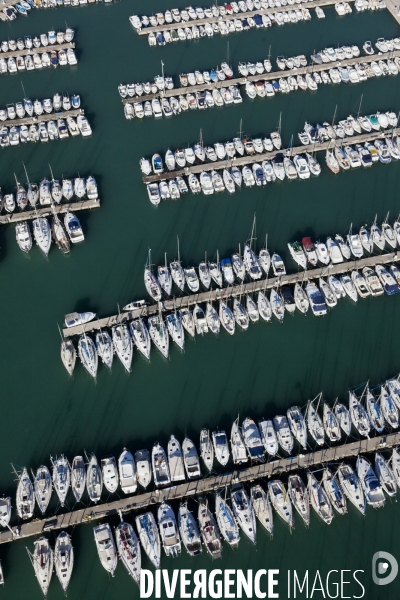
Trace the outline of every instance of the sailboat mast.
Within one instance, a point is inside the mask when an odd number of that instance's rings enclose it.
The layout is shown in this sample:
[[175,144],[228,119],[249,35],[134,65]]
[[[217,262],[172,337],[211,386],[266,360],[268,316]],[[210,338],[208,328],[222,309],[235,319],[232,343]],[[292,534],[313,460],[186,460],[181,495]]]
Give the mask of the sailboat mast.
[[177,239],[178,255],[178,262],[180,265],[180,255],[179,242],[179,238],[177,235]]

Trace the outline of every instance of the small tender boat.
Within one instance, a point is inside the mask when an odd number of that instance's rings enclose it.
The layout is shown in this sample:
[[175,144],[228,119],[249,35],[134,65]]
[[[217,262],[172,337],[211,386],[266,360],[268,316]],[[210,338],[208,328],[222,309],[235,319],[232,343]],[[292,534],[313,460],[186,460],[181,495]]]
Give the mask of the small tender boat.
[[113,578],[114,574],[117,565],[118,557],[113,535],[109,523],[104,523],[94,527],[94,536],[97,549],[101,564],[106,571],[110,573]]

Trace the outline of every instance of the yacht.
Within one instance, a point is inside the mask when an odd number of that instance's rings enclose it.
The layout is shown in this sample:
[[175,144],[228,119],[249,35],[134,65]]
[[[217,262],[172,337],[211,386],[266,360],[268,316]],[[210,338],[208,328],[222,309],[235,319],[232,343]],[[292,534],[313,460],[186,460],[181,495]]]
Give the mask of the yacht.
[[233,335],[235,331],[235,320],[232,313],[230,309],[224,301],[220,300],[219,307],[219,315],[220,321],[225,330],[231,335]]
[[65,327],[69,328],[84,324],[93,320],[96,315],[95,313],[87,311],[81,313],[75,312],[65,315],[64,321]]
[[133,346],[132,339],[127,326],[124,324],[113,326],[112,331],[112,338],[114,349],[117,355],[127,372],[130,372],[133,352]]
[[196,304],[193,311],[193,320],[196,331],[198,335],[203,335],[208,332],[208,326],[206,317],[202,308],[197,304]]
[[318,405],[315,409],[313,401],[310,401],[308,406],[307,413],[307,423],[308,429],[311,435],[320,447],[324,444],[325,440],[324,433],[324,429],[322,421],[318,413]]
[[339,481],[336,474],[333,476],[329,468],[324,468],[322,482],[325,492],[329,499],[333,507],[338,513],[343,515],[348,512],[347,507],[346,498],[344,494]]
[[308,487],[310,498],[310,502],[315,511],[321,518],[325,523],[329,525],[332,521],[334,516],[333,510],[327,494],[321,484],[317,480],[313,474],[309,472],[307,477],[308,481]]
[[101,466],[104,486],[109,493],[115,493],[118,487],[119,482],[118,471],[115,456],[107,456],[101,460]]
[[194,268],[193,267],[189,267],[184,269],[184,272],[186,283],[190,291],[190,292],[195,293],[200,290],[199,289],[199,280],[196,272]]
[[72,375],[73,373],[76,361],[76,351],[72,341],[70,340],[63,340],[61,343],[61,358],[64,365],[69,375]]
[[289,423],[291,431],[293,435],[302,447],[305,449],[307,448],[307,431],[305,423],[304,418],[299,407],[295,406],[296,407],[289,408],[287,412],[287,419]]
[[118,468],[119,478],[121,489],[125,494],[130,494],[135,492],[137,488],[137,484],[136,467],[135,462],[133,456],[130,451],[125,448],[118,459]]
[[78,243],[83,242],[85,238],[79,221],[75,214],[68,210],[64,218],[64,225],[70,239],[72,243]]
[[252,419],[246,418],[242,424],[242,428],[241,432],[251,460],[261,461],[263,460],[264,450],[260,435],[260,433],[256,424]]
[[268,481],[268,492],[271,503],[274,508],[282,519],[288,524],[290,528],[294,528],[295,524],[294,519],[291,501],[288,493],[287,493],[283,484],[280,480],[275,480]]
[[248,330],[249,321],[249,317],[246,311],[243,306],[236,297],[233,302],[233,313],[236,323],[244,330]]
[[54,564],[56,573],[64,593],[65,595],[71,578],[74,563],[74,553],[70,536],[67,532],[63,531],[57,536],[54,551]]
[[60,220],[56,214],[53,217],[52,224],[51,228],[53,237],[60,251],[64,253],[64,254],[68,254],[70,250],[70,243],[63,226]]
[[163,501],[162,504],[158,507],[157,516],[158,524],[162,543],[166,556],[176,558],[181,553],[181,544],[178,527],[176,521],[174,513],[170,505]]
[[274,427],[279,444],[283,450],[289,454],[292,452],[293,446],[293,439],[288,423],[286,416],[276,416],[273,420]]
[[391,379],[386,381],[386,384],[387,390],[389,394],[395,403],[398,408],[400,408],[400,383],[398,378],[393,378]]
[[340,424],[336,416],[327,403],[323,403],[323,423],[326,435],[332,443],[339,442],[341,438]]
[[167,265],[166,258],[165,254],[165,265],[161,266],[158,266],[158,281],[161,287],[166,293],[168,296],[171,295],[172,285],[172,279],[170,271]]
[[169,485],[171,481],[170,473],[166,454],[164,450],[159,443],[155,443],[152,450],[152,466],[154,478],[155,486],[157,487],[161,487]]
[[97,353],[100,358],[101,358],[103,363],[110,369],[111,369],[113,361],[114,351],[112,340],[108,332],[100,330],[96,335],[95,342]]
[[321,291],[325,301],[326,305],[331,308],[337,305],[337,298],[336,294],[332,289],[330,285],[321,277],[319,279],[319,285],[320,291]]
[[231,487],[230,496],[234,515],[238,524],[253,544],[256,544],[256,522],[253,507],[245,490],[242,484],[236,484]]
[[248,457],[245,444],[243,438],[242,432],[240,430],[238,423],[239,417],[233,422],[231,432],[231,437],[230,441],[231,445],[232,456],[234,464],[242,464],[248,461]]
[[211,472],[212,470],[214,458],[214,451],[213,444],[210,437],[209,430],[203,429],[200,433],[200,455],[208,471]]
[[288,479],[288,492],[290,499],[296,510],[303,520],[308,528],[310,521],[310,515],[309,496],[307,488],[299,474],[294,475],[290,475]]
[[238,526],[233,513],[226,500],[224,500],[220,494],[216,494],[215,501],[215,512],[219,529],[225,541],[233,548],[237,548],[240,540],[240,535]]
[[200,262],[199,267],[199,275],[201,282],[205,288],[205,289],[209,289],[211,284],[211,276],[209,268],[206,262]]
[[367,459],[360,455],[357,460],[357,474],[364,492],[367,503],[375,508],[383,507],[385,503],[385,497],[382,488],[376,475],[370,463]]
[[145,489],[146,489],[151,481],[152,477],[152,470],[150,460],[150,453],[145,449],[136,451],[134,456],[134,460],[136,464],[137,480],[140,485]]
[[222,466],[226,466],[229,459],[229,447],[227,437],[225,431],[213,431],[212,434],[213,445],[214,445],[215,456],[218,461]]
[[183,456],[183,460],[187,475],[188,479],[193,479],[197,478],[201,476],[200,464],[196,448],[193,443],[190,439],[186,437],[183,442],[182,447]]
[[391,295],[398,293],[399,288],[393,276],[388,272],[386,268],[381,265],[375,265],[375,271],[386,294]]
[[270,321],[272,317],[272,309],[270,303],[265,294],[261,291],[258,292],[257,302],[257,306],[259,313],[259,314],[266,322]]
[[101,564],[106,571],[110,573],[113,578],[114,573],[117,566],[118,556],[113,536],[110,525],[107,522],[94,527],[94,536],[97,549]]
[[71,468],[71,488],[75,498],[76,502],[78,502],[81,500],[86,484],[86,470],[85,463],[83,457],[78,455],[74,457]]
[[148,293],[154,300],[158,302],[162,299],[162,295],[160,285],[155,277],[147,267],[146,267],[144,271],[144,281],[146,289]]
[[148,330],[145,324],[141,318],[137,318],[130,322],[129,325],[130,334],[134,343],[139,351],[149,360],[150,358],[151,342]]
[[201,554],[202,550],[200,532],[195,518],[188,508],[187,503],[182,503],[179,508],[178,515],[178,523],[181,539],[189,555],[194,556]]
[[168,444],[167,450],[169,469],[171,477],[171,482],[180,481],[185,480],[185,472],[183,460],[183,455],[181,446],[179,442],[172,434]]
[[103,485],[102,473],[96,457],[94,454],[91,454],[87,467],[86,478],[86,485],[89,497],[92,502],[96,503],[100,501]]
[[259,259],[257,257],[251,248],[251,247],[245,244],[244,249],[243,260],[245,268],[247,272],[252,280],[259,280],[262,276],[262,271]]
[[28,253],[32,247],[32,239],[30,230],[28,222],[17,223],[15,230],[17,243],[20,248],[23,252]]
[[199,525],[204,544],[207,550],[212,557],[213,558],[220,558],[222,553],[222,546],[220,538],[220,534],[218,526],[205,500],[201,498],[199,501],[198,517]]
[[312,237],[304,237],[302,240],[302,246],[306,257],[308,262],[309,263],[313,266],[317,266],[318,262],[318,259],[316,251],[315,246],[311,238]]
[[161,316],[156,315],[148,318],[148,326],[150,338],[157,348],[162,354],[166,358],[168,358],[169,352],[169,337],[168,333],[167,328]]
[[183,291],[184,290],[185,282],[185,275],[182,267],[180,263],[180,261],[174,261],[170,263],[170,265],[171,275],[174,282],[177,286],[177,287]]
[[177,312],[176,311],[167,316],[166,321],[167,328],[170,335],[172,339],[178,346],[182,351],[184,348],[184,332],[182,324]]
[[265,420],[263,419],[258,422],[261,440],[267,453],[271,456],[275,456],[278,451],[278,440],[272,420]]
[[161,545],[160,538],[155,519],[151,511],[137,516],[135,518],[136,527],[138,532],[140,541],[145,552],[156,569],[160,569],[161,551]]
[[208,302],[206,306],[206,320],[208,328],[216,335],[218,335],[220,330],[220,320],[217,312],[213,307],[211,302]]
[[233,271],[232,264],[230,259],[222,259],[221,262],[221,267],[224,278],[228,285],[230,285],[234,283],[235,276]]
[[393,472],[388,463],[380,453],[376,451],[375,456],[375,471],[381,485],[383,489],[389,497],[395,497],[397,493],[397,487],[395,478]]
[[301,268],[306,269],[307,267],[307,261],[306,256],[302,247],[299,242],[295,241],[297,242],[287,243],[290,254],[295,261]]
[[369,437],[370,429],[370,422],[367,414],[364,408],[359,401],[353,392],[349,391],[349,409],[352,423],[357,431],[361,436]]
[[339,466],[337,473],[340,485],[347,499],[364,515],[366,510],[365,499],[362,487],[358,478],[351,467],[343,463],[343,464]]
[[367,282],[363,275],[359,272],[357,270],[353,270],[351,274],[351,278],[358,294],[361,298],[365,298],[369,296],[370,294],[370,290],[367,284]]
[[367,387],[366,393],[366,397],[365,402],[368,416],[372,426],[379,434],[384,430],[385,424],[384,418],[378,401],[372,394]]
[[349,410],[341,403],[335,404],[334,412],[337,419],[342,430],[346,436],[349,436],[351,432],[351,419]]
[[336,233],[335,240],[338,245],[343,256],[345,260],[350,260],[351,256],[351,252],[349,247],[341,235],[337,234]]
[[121,522],[115,529],[115,537],[118,554],[129,574],[139,586],[140,584],[141,562],[141,552],[139,542],[136,534],[131,524],[123,521],[121,516]]
[[345,274],[344,274],[340,276],[340,281],[347,295],[355,302],[357,302],[358,298],[357,289],[354,284],[352,279],[349,275]]
[[261,485],[257,484],[251,486],[250,491],[251,501],[255,515],[263,527],[269,532],[272,537],[273,534],[273,515],[271,502],[269,496],[269,494],[264,491]]
[[236,277],[242,281],[245,279],[246,272],[245,267],[239,253],[234,253],[232,256],[232,267]]
[[36,217],[32,222],[33,234],[35,241],[46,257],[49,252],[51,244],[51,231],[49,223],[46,218],[40,217]]
[[11,515],[11,511],[12,507],[11,502],[11,498],[9,497],[5,497],[3,496],[0,500],[0,526],[3,527],[7,527],[10,521]]
[[33,484],[36,500],[37,503],[42,514],[44,514],[46,511],[51,498],[52,492],[52,481],[51,476],[49,470],[46,466],[40,466],[37,471],[34,480]]
[[60,457],[56,459],[53,463],[53,472],[52,477],[54,488],[59,498],[61,506],[64,506],[66,497],[70,486],[70,479],[71,475],[68,461],[65,456],[61,455]]
[[388,393],[384,385],[381,386],[380,401],[380,405],[382,413],[386,421],[391,428],[396,429],[399,427],[399,414],[398,409],[391,397]]
[[91,337],[87,336],[86,334],[82,334],[79,338],[78,343],[78,354],[81,361],[83,365],[90,375],[96,380],[98,365],[98,357],[95,345]]
[[215,263],[209,263],[208,268],[209,266],[209,272],[211,277],[217,285],[218,287],[222,287],[222,275],[220,267],[219,262]]
[[271,262],[272,267],[275,277],[280,277],[286,275],[286,269],[284,263],[282,259],[278,254],[275,253],[272,255]]
[[44,598],[46,598],[51,580],[53,569],[53,552],[47,539],[43,537],[41,537],[34,542],[34,551],[31,558],[35,574],[43,594]]

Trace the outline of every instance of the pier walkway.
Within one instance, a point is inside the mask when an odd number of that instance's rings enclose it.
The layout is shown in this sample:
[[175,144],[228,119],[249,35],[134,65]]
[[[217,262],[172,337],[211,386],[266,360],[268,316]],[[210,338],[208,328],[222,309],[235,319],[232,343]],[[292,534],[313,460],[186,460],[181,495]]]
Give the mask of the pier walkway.
[[49,113],[44,113],[38,116],[36,115],[25,117],[21,119],[15,119],[3,121],[2,126],[16,126],[36,124],[40,122],[46,122],[52,120],[65,119],[68,117],[76,117],[84,114],[84,110],[81,108],[77,109],[72,109],[68,111],[55,112]]
[[[262,153],[257,153],[240,157],[229,158],[222,161],[206,162],[181,169],[171,171],[167,171],[160,174],[144,176],[142,181],[145,183],[158,182],[164,180],[172,179],[178,176],[187,176],[191,173],[197,174],[205,171],[220,170],[234,166],[241,167],[245,165],[272,159],[279,153],[285,153],[285,149]],[[372,142],[377,139],[385,137],[385,133],[395,136],[400,134],[400,127],[391,129],[375,131],[344,138],[344,140],[339,138],[322,143],[311,144],[307,146],[302,145],[290,148],[290,156],[307,152],[315,152],[324,151],[335,146],[362,144],[366,142]]]
[[[7,59],[12,57],[16,58],[22,56],[37,54],[42,54],[45,52],[58,51],[64,49],[75,48],[75,43],[71,42],[67,42],[59,44],[45,46],[41,46],[37,48],[33,47],[30,49],[24,48],[23,50],[19,50],[4,52],[1,53],[0,57],[3,59]],[[0,7],[1,10],[1,4]]]
[[123,104],[129,103],[150,101],[157,97],[167,97],[176,96],[205,91],[211,91],[215,88],[220,89],[224,87],[244,85],[248,82],[267,81],[271,81],[285,77],[301,75],[304,76],[309,73],[325,71],[334,68],[354,65],[361,62],[369,63],[376,61],[383,60],[400,56],[400,50],[395,50],[387,53],[377,53],[372,55],[362,56],[357,58],[345,59],[341,61],[334,61],[329,63],[313,64],[304,67],[274,71],[267,73],[238,77],[216,82],[170,89],[147,95],[129,97],[122,99]]
[[[170,311],[210,301],[225,300],[242,295],[263,291],[279,286],[298,283],[332,275],[339,275],[355,269],[361,269],[367,266],[373,267],[377,264],[386,264],[400,260],[400,255],[397,251],[380,255],[372,256],[358,260],[354,260],[333,265],[329,265],[279,277],[273,277],[213,290],[186,295],[176,298],[163,301],[160,307],[156,304],[138,309],[123,312],[119,315],[115,315],[90,322],[84,325],[84,331],[88,333],[103,328],[112,327],[122,322],[127,322],[140,317],[157,314],[160,308],[164,311]],[[82,334],[82,325],[63,329],[64,338]]]
[[325,463],[340,462],[349,457],[355,457],[362,453],[368,453],[378,450],[389,449],[400,444],[400,432],[379,436],[368,439],[364,439],[287,458],[279,459],[226,473],[206,477],[170,487],[123,498],[54,516],[43,519],[37,519],[8,530],[0,531],[0,544],[49,532],[86,523],[117,514],[121,510],[124,514],[134,510],[143,510],[162,502],[175,500],[217,491],[233,484],[250,482],[265,478],[273,478],[281,474],[314,467]]
[[35,210],[26,210],[9,214],[4,214],[0,215],[0,223],[1,225],[26,221],[40,217],[48,217],[53,215],[54,213],[59,214],[63,214],[69,211],[75,212],[80,211],[100,208],[100,199],[90,200],[86,200],[56,204],[54,204],[52,208],[50,205],[46,206],[41,206]]
[[385,2],[387,9],[392,16],[396,21],[399,25],[400,23],[400,2],[396,2],[392,0],[385,0]]

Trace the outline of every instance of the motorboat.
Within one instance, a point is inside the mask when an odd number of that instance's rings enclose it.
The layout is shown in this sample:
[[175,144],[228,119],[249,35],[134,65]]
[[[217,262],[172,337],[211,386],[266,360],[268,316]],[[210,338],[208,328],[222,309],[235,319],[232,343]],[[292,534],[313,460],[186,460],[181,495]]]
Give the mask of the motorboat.
[[359,455],[357,461],[357,474],[364,492],[367,503],[375,508],[383,507],[385,503],[385,497],[381,485],[369,461],[363,456]]
[[69,464],[67,458],[63,455],[53,461],[53,470],[52,477],[54,488],[59,498],[60,503],[62,507],[64,506],[66,497],[70,486],[70,480],[71,476]]
[[16,238],[19,247],[23,252],[28,253],[32,247],[32,238],[28,222],[17,223],[15,230]]
[[200,532],[195,518],[188,508],[187,503],[182,503],[179,508],[178,515],[178,525],[181,538],[184,545],[189,555],[194,556],[201,554],[202,550]]
[[354,258],[358,259],[362,258],[364,254],[363,247],[359,234],[353,234],[349,233],[347,236],[347,241],[350,248],[351,252],[354,257]]
[[362,274],[358,270],[353,270],[351,274],[351,278],[359,296],[363,298],[369,297],[371,293],[366,280]]
[[65,315],[64,321],[65,327],[69,328],[85,324],[91,321],[95,318],[96,314],[90,311],[80,312],[82,313],[75,312]]
[[193,320],[196,331],[198,335],[205,335],[208,331],[208,323],[204,311],[200,305],[196,304],[193,310]]
[[136,466],[137,481],[145,490],[151,481],[152,477],[152,472],[150,460],[150,453],[145,449],[143,450],[139,450],[135,452],[134,459]]
[[328,282],[321,277],[319,279],[319,288],[324,298],[326,305],[330,308],[331,308],[337,305],[337,296],[335,292],[331,287]]
[[109,523],[103,523],[94,527],[94,537],[100,561],[104,569],[113,577],[116,567],[117,567],[118,557],[113,535]]
[[103,487],[103,483],[102,472],[96,457],[92,452],[89,459],[86,472],[86,485],[89,497],[92,502],[96,503],[100,501],[102,491]]
[[293,511],[291,501],[289,495],[285,489],[284,484],[278,479],[268,481],[268,492],[271,503],[273,507],[281,518],[288,524],[290,528],[294,528],[295,525]]
[[229,450],[229,446],[227,438],[225,431],[212,431],[212,437],[215,455],[215,457],[222,466],[226,466],[228,462],[230,454]]
[[323,423],[326,434],[330,441],[330,442],[335,443],[340,441],[341,437],[340,425],[338,420],[336,416],[327,403],[323,403]]
[[192,441],[186,437],[183,442],[182,445],[183,460],[186,472],[188,479],[193,479],[197,478],[201,476],[200,464],[199,459],[196,448]]
[[306,418],[307,422],[308,429],[311,435],[318,445],[321,446],[325,443],[325,433],[322,421],[318,413],[318,405],[315,409],[313,401],[310,401],[307,410]]
[[51,498],[52,492],[52,481],[50,473],[47,467],[42,465],[37,470],[34,478],[33,485],[37,504],[42,514],[45,514]]
[[75,498],[76,502],[80,502],[86,486],[86,469],[84,460],[82,456],[79,455],[74,457],[71,467],[71,488]]
[[225,541],[233,548],[237,548],[240,540],[240,535],[238,526],[233,513],[226,500],[224,500],[220,494],[216,494],[215,501],[215,512],[219,529]]
[[166,453],[162,447],[159,443],[154,443],[152,451],[152,467],[154,478],[156,488],[166,486],[170,484],[171,480],[168,462]]
[[282,449],[289,454],[292,452],[294,442],[293,437],[291,433],[287,419],[285,416],[279,416],[279,415],[273,418],[273,424],[276,434],[277,439]]
[[64,225],[70,239],[72,243],[78,243],[83,242],[85,238],[83,232],[82,228],[78,219],[75,214],[68,210],[64,218]]
[[351,251],[348,245],[340,234],[336,234],[335,239],[345,260],[350,260],[351,256]]
[[123,521],[121,517],[121,521],[115,529],[115,537],[118,553],[128,573],[138,585],[140,584],[141,562],[141,552],[138,538],[131,524]]
[[282,259],[278,254],[274,253],[271,259],[271,263],[274,275],[278,277],[286,275],[286,269],[284,263]]
[[288,493],[291,501],[296,510],[308,528],[310,521],[310,517],[309,494],[307,488],[299,474],[290,475],[288,479]]
[[183,326],[186,332],[192,337],[194,337],[196,332],[196,325],[194,321],[193,313],[186,307],[182,307],[179,311],[179,316]]
[[64,593],[65,595],[71,578],[74,562],[74,552],[70,536],[67,532],[63,531],[57,536],[54,551],[54,564],[56,573]]
[[234,515],[238,524],[253,544],[256,544],[256,522],[253,507],[242,484],[236,484],[231,487],[230,496]]
[[302,244],[303,250],[308,262],[313,266],[317,266],[318,262],[318,259],[316,251],[315,246],[311,238],[312,237],[304,237],[302,240]]
[[184,272],[186,283],[190,291],[190,292],[195,293],[200,290],[199,289],[199,279],[195,270],[194,267],[189,267],[184,269]]
[[123,324],[113,326],[112,331],[112,339],[114,348],[117,355],[127,372],[130,372],[133,353],[133,345],[132,338],[129,332],[127,325]]
[[304,449],[307,449],[307,431],[305,421],[300,409],[297,405],[288,409],[287,414],[287,419],[290,426],[291,431],[294,437]]
[[158,508],[157,517],[161,540],[166,556],[173,558],[179,556],[181,549],[181,542],[174,512],[169,504],[163,501]]
[[315,316],[322,316],[327,314],[327,308],[324,297],[319,289],[315,283],[310,281],[306,286],[305,290],[310,303],[311,310]]
[[185,479],[185,472],[184,467],[182,449],[179,441],[172,434],[168,444],[168,449],[167,447],[169,469],[171,477],[172,482],[176,481],[180,481]]
[[101,467],[104,487],[111,494],[116,492],[118,488],[119,482],[118,472],[116,460],[114,456],[108,456],[101,459]]
[[183,291],[184,290],[185,282],[185,275],[182,267],[179,260],[178,261],[174,261],[170,263],[170,269],[172,278],[177,287]]
[[379,264],[375,266],[375,271],[386,294],[390,295],[397,294],[399,290],[399,288],[393,276],[388,272],[386,268]]
[[253,507],[254,513],[256,517],[264,528],[269,532],[272,537],[273,533],[273,515],[271,502],[269,496],[269,494],[264,491],[261,485],[257,484],[251,486],[250,491],[251,502]]
[[222,553],[222,546],[220,538],[220,534],[218,526],[205,500],[201,498],[199,501],[198,518],[199,526],[203,542],[209,554],[214,558],[220,558]]
[[311,505],[320,518],[328,525],[332,522],[334,515],[332,507],[328,496],[320,482],[318,482],[314,475],[310,471],[307,476],[308,482],[308,488],[310,497],[310,501]]
[[239,421],[239,416],[233,423],[232,425],[230,442],[231,444],[232,457],[234,464],[242,464],[248,461],[248,456],[243,436],[238,423]]
[[252,419],[247,418],[243,421],[241,430],[242,436],[251,460],[261,461],[263,460],[264,450],[262,442],[260,437],[260,433],[256,424]]
[[258,421],[258,425],[260,433],[261,440],[267,453],[271,456],[275,456],[278,451],[278,440],[276,432],[272,421],[263,419]]
[[48,541],[45,537],[41,537],[34,542],[34,551],[31,558],[35,574],[43,594],[46,599],[53,572],[53,552]]
[[234,279],[235,277],[231,261],[228,257],[227,259],[222,259],[221,262],[221,269],[225,280],[229,285],[234,283]]
[[357,288],[356,288],[352,279],[349,275],[345,274],[344,274],[340,276],[340,281],[347,295],[355,302],[357,302],[358,298]]
[[346,295],[345,289],[339,279],[332,275],[330,275],[327,280],[328,283],[331,289],[335,294],[337,298],[337,299],[344,298]]
[[11,502],[11,498],[9,497],[4,497],[4,496],[0,498],[0,526],[3,527],[8,527],[10,521],[11,515],[11,511],[12,507]]
[[364,515],[366,510],[366,507],[364,493],[360,483],[359,479],[350,466],[344,463],[339,466],[337,473],[340,485],[347,499]]
[[305,253],[302,246],[301,246],[299,242],[295,241],[297,242],[288,243],[287,245],[290,253],[292,257],[295,261],[301,268],[306,269],[307,267],[307,261]]
[[361,404],[356,396],[353,392],[349,391],[349,409],[352,423],[357,431],[360,435],[365,437],[369,437],[370,429],[370,422],[367,413],[364,408]]

